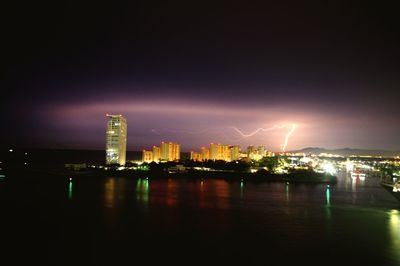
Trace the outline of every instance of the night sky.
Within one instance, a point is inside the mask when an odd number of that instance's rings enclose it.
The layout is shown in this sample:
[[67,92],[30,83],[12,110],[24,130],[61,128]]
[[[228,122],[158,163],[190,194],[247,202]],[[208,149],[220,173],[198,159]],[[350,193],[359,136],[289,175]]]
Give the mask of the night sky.
[[[2,9],[2,62],[5,67],[1,75],[2,96],[1,105],[3,115],[1,147],[30,147],[84,149],[104,149],[105,141],[106,113],[125,115],[128,121],[128,150],[138,150],[156,145],[163,141],[180,142],[183,152],[214,142],[241,145],[244,149],[248,144],[263,145],[278,152],[293,124],[298,125],[289,139],[287,150],[292,150],[310,146],[333,148],[343,147],[400,150],[399,90],[400,86],[400,38],[398,9],[388,3],[380,2],[368,6],[365,0],[350,5],[347,1],[286,2],[282,1],[231,1],[208,4],[203,1],[161,2],[133,1],[129,4],[99,3],[86,4],[56,1],[57,4],[40,4],[33,0],[28,4],[19,3]],[[247,135],[260,128],[275,127],[271,130],[258,132],[252,136],[242,137],[237,130]]]

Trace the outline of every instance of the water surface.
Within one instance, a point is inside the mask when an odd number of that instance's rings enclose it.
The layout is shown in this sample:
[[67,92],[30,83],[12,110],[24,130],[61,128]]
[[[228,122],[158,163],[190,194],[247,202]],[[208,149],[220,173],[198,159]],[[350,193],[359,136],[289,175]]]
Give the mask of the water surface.
[[267,265],[302,263],[314,265],[361,265],[400,265],[400,215],[398,201],[377,184],[377,180],[369,176],[364,180],[353,179],[342,172],[337,185],[305,185],[300,184],[239,182],[220,179],[159,179],[151,176],[147,178],[124,177],[88,178],[71,176],[64,179],[32,178],[16,181],[5,180],[0,183],[0,197],[1,227],[3,231],[3,249],[12,257],[14,262],[39,262],[43,265],[77,264],[96,265],[107,265],[145,263],[162,263],[188,265],[220,264]]

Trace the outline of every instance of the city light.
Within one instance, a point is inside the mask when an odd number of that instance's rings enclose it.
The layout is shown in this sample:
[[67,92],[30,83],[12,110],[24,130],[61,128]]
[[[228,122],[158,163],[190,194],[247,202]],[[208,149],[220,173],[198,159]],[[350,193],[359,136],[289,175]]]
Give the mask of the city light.
[[323,169],[325,173],[331,174],[332,175],[336,174],[337,171],[336,170],[332,163],[328,162],[325,162],[322,166]]
[[72,182],[72,178],[70,178],[69,186],[68,191],[68,199],[71,200],[72,198],[73,186]]
[[330,189],[329,184],[326,189],[326,206],[329,207],[330,205]]

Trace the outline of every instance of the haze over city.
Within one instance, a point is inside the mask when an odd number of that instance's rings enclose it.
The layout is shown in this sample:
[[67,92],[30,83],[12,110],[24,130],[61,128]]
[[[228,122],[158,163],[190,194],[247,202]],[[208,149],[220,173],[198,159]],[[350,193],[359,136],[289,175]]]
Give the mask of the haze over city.
[[[399,36],[393,9],[366,5],[344,5],[334,2],[301,4],[232,2],[228,5],[216,4],[211,7],[199,3],[161,4],[156,7],[136,1],[123,7],[111,4],[82,5],[77,8],[72,5],[46,12],[35,2],[23,10],[16,7],[5,17],[12,17],[13,29],[6,31],[8,53],[4,62],[8,65],[2,82],[6,92],[2,97],[3,125],[14,124],[8,131],[2,131],[3,140],[2,146],[58,148],[104,149],[105,113],[122,114],[128,119],[128,150],[139,150],[162,141],[175,141],[181,143],[183,152],[215,141],[238,145],[263,145],[278,152],[292,124],[298,125],[288,141],[287,149],[291,150],[311,146],[329,148],[400,149],[398,139],[400,128],[398,121],[399,53]],[[260,128],[265,128],[279,127],[244,138],[238,131],[244,135],[250,134]]]

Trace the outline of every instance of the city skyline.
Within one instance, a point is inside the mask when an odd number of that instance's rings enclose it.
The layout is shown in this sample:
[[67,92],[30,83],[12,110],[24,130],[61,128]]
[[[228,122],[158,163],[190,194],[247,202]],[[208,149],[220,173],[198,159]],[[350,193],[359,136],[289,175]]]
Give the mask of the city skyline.
[[0,157],[0,218],[2,258],[14,265],[125,265],[129,264],[218,265],[385,265],[400,265],[400,10],[394,1],[259,1],[232,0],[226,1],[136,1],[51,1],[6,1],[2,6],[1,104]]
[[[96,5],[64,6],[53,13],[44,11],[33,4],[24,11],[15,6],[4,18],[15,23],[4,34],[7,53],[3,61],[6,66],[2,81],[3,92],[1,110],[4,115],[3,125],[13,125],[2,131],[2,147],[89,149],[104,149],[104,113],[124,114],[130,123],[127,150],[140,150],[164,140],[178,141],[187,151],[212,142],[232,142],[243,146],[264,145],[275,151],[280,151],[292,124],[298,125],[290,137],[287,149],[292,150],[306,147],[379,149],[400,150],[398,114],[400,45],[396,9],[385,6],[330,3],[321,4],[247,3],[232,0],[229,5],[198,6],[188,3],[173,5],[163,3],[157,7],[147,3],[128,4],[124,7],[111,5]],[[261,128],[274,130],[260,131],[252,136],[244,137]]]

